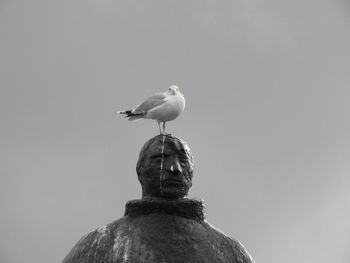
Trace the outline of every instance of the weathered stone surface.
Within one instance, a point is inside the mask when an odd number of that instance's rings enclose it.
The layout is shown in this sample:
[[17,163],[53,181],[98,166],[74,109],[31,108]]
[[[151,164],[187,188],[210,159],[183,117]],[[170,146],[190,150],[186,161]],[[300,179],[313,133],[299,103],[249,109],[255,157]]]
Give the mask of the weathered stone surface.
[[137,170],[138,178],[142,186],[142,197],[155,197],[171,199],[182,198],[188,195],[189,190],[192,185],[192,180],[194,164],[193,157],[187,143],[178,138],[168,134],[166,135],[159,135],[154,137],[147,141],[141,150],[136,170]]
[[94,231],[83,237],[75,246],[62,263],[122,263],[126,262],[133,263],[182,263],[187,262],[210,263],[220,262],[231,263],[249,263],[253,262],[246,250],[237,240],[228,237],[213,227],[204,219],[203,202],[189,199],[180,199],[175,201],[161,200],[136,200],[127,203],[126,212],[124,217]]

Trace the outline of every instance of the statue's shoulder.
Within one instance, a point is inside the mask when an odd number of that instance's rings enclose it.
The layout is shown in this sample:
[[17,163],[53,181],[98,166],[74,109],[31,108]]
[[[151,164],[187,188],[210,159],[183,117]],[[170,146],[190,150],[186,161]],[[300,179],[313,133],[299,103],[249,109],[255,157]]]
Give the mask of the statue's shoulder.
[[71,250],[68,254],[64,259],[62,263],[85,263],[89,261],[93,256],[95,263],[104,263],[113,262],[113,257],[112,253],[105,253],[108,251],[113,251],[113,247],[115,243],[116,235],[120,228],[123,228],[125,221],[125,217],[119,219],[114,221],[108,225],[102,226],[90,232],[82,237]]
[[231,262],[251,263],[255,263],[248,251],[244,247],[241,242],[234,238],[225,234],[219,229],[213,226],[206,221],[205,220],[205,225],[207,229],[211,232],[212,232],[212,236],[214,236],[217,244],[223,252],[231,256],[232,260],[236,260]]
[[249,263],[253,263],[255,262],[249,253],[241,243],[241,242],[236,239],[235,239],[231,237],[227,237],[229,238],[229,242],[231,245],[232,250],[233,250],[236,257],[236,261],[238,262]]

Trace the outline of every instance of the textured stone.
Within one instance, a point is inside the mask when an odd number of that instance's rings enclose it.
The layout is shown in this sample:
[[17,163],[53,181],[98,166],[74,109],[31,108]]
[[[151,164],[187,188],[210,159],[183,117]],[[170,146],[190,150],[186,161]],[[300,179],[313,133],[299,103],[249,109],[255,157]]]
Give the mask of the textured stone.
[[147,141],[141,150],[137,164],[137,169],[138,178],[142,186],[142,197],[155,197],[171,199],[182,198],[188,195],[189,190],[192,185],[192,180],[194,164],[192,154],[187,144],[180,139],[169,134],[165,135],[159,135],[154,137]]
[[161,200],[134,200],[127,203],[125,216],[104,227],[99,228],[82,238],[65,258],[63,263],[120,263],[124,262],[135,263],[159,263],[163,262],[170,263],[182,263],[186,262],[211,263],[219,262],[226,263],[249,263],[253,262],[248,253],[238,241],[225,235],[205,221],[203,202],[189,199],[180,199],[175,201]]
[[124,217],[119,219],[84,236],[74,247],[64,259],[63,263],[173,263],[197,262],[202,263],[252,263],[253,261],[242,245],[236,240],[227,236],[213,227],[205,220],[204,205],[203,201],[185,198],[192,184],[193,170],[194,166],[192,153],[185,142],[171,135],[158,135],[146,142],[140,153],[137,168],[138,178],[142,186],[142,199],[127,202]]

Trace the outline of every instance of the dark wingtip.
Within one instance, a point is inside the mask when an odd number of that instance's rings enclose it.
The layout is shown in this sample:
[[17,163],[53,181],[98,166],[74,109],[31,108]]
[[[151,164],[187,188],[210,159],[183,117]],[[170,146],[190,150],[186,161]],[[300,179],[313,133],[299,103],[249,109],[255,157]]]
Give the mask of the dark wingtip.
[[125,115],[129,115],[132,114],[132,110],[128,110],[126,111],[117,111],[117,114]]

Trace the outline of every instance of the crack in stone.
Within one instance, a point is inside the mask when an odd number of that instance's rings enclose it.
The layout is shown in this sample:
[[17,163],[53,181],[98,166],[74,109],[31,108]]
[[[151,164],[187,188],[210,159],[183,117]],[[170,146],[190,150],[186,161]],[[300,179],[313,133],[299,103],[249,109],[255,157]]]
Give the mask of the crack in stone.
[[162,197],[163,195],[163,185],[162,185],[164,177],[163,172],[163,168],[164,154],[165,138],[167,136],[163,135],[162,142],[161,158],[160,171],[160,193]]

